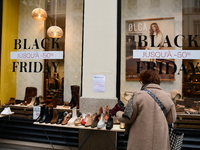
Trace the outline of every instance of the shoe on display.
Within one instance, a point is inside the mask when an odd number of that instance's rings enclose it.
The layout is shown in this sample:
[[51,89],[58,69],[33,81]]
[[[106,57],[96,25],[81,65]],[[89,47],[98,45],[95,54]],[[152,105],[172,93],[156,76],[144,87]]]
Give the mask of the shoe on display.
[[109,114],[112,116],[115,116],[118,110],[119,111],[124,111],[125,108],[123,102],[122,101],[118,101],[118,102],[115,106],[115,107],[109,110]]
[[40,107],[40,113],[39,117],[35,120],[35,122],[39,122],[41,118],[42,118],[44,113],[45,113],[44,110],[45,112],[45,107],[47,106],[44,105]]
[[113,128],[113,119],[111,115],[110,115],[107,122],[106,129],[109,130]]
[[32,98],[31,102],[26,106],[33,106],[36,100],[36,96],[32,97]]
[[101,119],[100,120],[97,124],[97,128],[100,129],[104,127],[105,126],[104,113],[101,114]]
[[53,116],[51,121],[49,122],[52,124],[56,123],[58,119],[59,115],[58,117],[58,111],[54,109],[53,112]]
[[77,113],[76,108],[75,106],[72,110],[72,117],[68,122],[69,127],[70,126],[75,124],[74,123],[77,118]]
[[64,118],[61,124],[61,125],[65,125],[69,123],[67,122],[71,119],[72,113],[71,112],[67,114]]
[[89,114],[88,113],[85,119],[85,123],[86,121],[85,126],[86,127],[87,127],[91,126],[92,122],[92,116]]
[[12,113],[10,107],[8,107],[4,108],[4,109],[1,113],[1,115],[8,115]]
[[91,128],[93,128],[97,127],[98,121],[99,123],[99,119],[97,119],[101,116],[100,115],[101,114],[96,115],[91,125]]
[[56,124],[61,124],[64,118],[64,116],[69,112],[58,112],[58,118]]
[[15,105],[16,103],[16,102],[15,98],[11,97],[9,101],[6,103],[4,104],[7,105]]

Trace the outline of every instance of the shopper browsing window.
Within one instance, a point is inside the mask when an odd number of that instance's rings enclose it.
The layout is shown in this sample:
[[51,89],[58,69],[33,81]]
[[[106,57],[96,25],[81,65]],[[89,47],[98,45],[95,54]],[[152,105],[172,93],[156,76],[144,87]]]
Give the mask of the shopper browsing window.
[[[168,127],[168,124],[174,123],[176,119],[176,113],[175,106],[171,98],[170,94],[162,90],[160,86],[160,80],[159,76],[155,71],[151,70],[146,70],[140,74],[140,79],[142,86],[141,91],[136,92],[132,98],[131,98],[126,106],[132,109],[129,112],[129,117],[123,117],[125,116],[123,111],[117,111],[116,115],[119,121],[128,124],[130,124],[129,137],[128,141],[127,150],[170,150]],[[150,95],[142,89],[147,89],[151,91],[162,103],[165,107],[166,111],[166,117],[160,107]]]

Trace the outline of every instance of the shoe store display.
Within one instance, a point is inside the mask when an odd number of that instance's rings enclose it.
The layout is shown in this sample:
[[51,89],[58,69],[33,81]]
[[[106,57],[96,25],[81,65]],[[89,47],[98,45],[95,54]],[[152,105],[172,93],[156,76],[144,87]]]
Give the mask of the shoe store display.
[[12,113],[10,107],[5,107],[3,111],[2,110],[1,115],[8,115]]

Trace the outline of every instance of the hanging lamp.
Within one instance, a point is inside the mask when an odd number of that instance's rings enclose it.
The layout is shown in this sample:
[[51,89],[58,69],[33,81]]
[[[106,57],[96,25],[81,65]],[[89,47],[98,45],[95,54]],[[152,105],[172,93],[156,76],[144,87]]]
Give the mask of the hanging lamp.
[[32,18],[35,20],[43,21],[46,20],[47,16],[47,14],[45,10],[41,8],[35,8],[32,12]]
[[55,26],[53,26],[49,27],[47,31],[47,35],[52,38],[61,38],[63,35],[63,31],[60,27],[56,26],[56,22],[57,10],[57,0],[56,0],[55,11]]

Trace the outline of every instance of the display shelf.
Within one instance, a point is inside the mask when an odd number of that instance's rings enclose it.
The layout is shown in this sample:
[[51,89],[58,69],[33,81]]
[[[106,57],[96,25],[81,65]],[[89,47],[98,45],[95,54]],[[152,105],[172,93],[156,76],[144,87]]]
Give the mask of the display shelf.
[[123,132],[126,130],[124,129],[120,129],[120,128],[119,124],[114,124],[112,129],[111,130],[107,130],[105,125],[103,128],[99,129],[97,127],[93,128],[89,127],[86,127],[82,125],[77,126],[73,125],[70,126],[66,124],[67,125],[56,124],[44,123],[34,122],[35,125],[39,125],[50,126],[58,127],[67,128],[74,128],[78,129],[91,130],[95,130],[110,131],[119,132]]
[[177,115],[177,119],[175,123],[175,128],[181,128],[196,129],[200,129],[200,114],[185,114],[182,112],[181,114],[180,111]]

